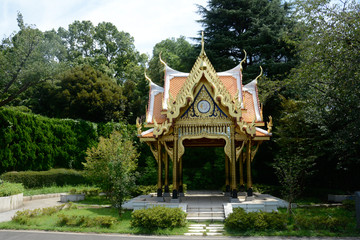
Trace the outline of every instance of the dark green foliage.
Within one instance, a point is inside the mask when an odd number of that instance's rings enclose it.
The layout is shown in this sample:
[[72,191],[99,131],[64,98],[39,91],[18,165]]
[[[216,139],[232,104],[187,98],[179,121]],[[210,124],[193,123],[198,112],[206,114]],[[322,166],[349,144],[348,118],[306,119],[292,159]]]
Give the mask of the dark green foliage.
[[186,222],[186,214],[179,208],[170,208],[159,206],[157,206],[152,208],[146,209],[135,210],[132,214],[131,225],[133,227],[138,227],[147,229],[168,228],[180,227],[185,226]]
[[244,72],[245,79],[250,80],[255,78],[259,72],[259,64],[263,67],[267,76],[272,77],[279,75],[283,75],[294,66],[293,47],[284,41],[284,33],[291,31],[292,25],[292,21],[289,16],[289,5],[278,0],[271,1],[263,0],[209,0],[206,6],[199,6],[199,14],[203,17],[199,22],[203,25],[205,33],[205,43],[206,52],[217,71],[222,71],[230,69],[240,62],[244,55],[242,50],[246,50],[248,54],[247,68]]
[[266,213],[268,212],[252,212],[246,213],[244,209],[240,208],[234,208],[232,212],[225,221],[225,227],[230,229],[242,231],[253,230],[261,230],[259,231],[268,230],[282,230],[286,229],[287,223],[287,219],[286,215],[276,212]]
[[1,171],[41,170],[47,170],[53,167],[65,167],[82,168],[81,162],[84,160],[86,149],[96,144],[97,136],[95,125],[89,122],[69,120],[51,119],[37,115],[21,113],[4,108],[0,110],[0,125],[2,126],[0,130],[0,147]]
[[72,185],[84,184],[86,181],[81,172],[75,170],[63,169],[53,169],[48,171],[35,171],[13,172],[8,172],[1,175],[1,179],[11,182],[16,183],[21,183],[27,188],[36,188],[55,185],[57,186]]
[[70,118],[88,120],[94,122],[105,122],[113,120],[118,121],[122,118],[125,107],[125,98],[122,93],[122,88],[112,79],[107,75],[99,71],[88,65],[74,67],[63,74],[55,84],[46,83],[45,85],[40,87],[36,93],[37,99],[37,104],[34,104],[34,110],[51,117]]
[[294,220],[296,224],[296,227],[303,230],[327,230],[337,232],[344,230],[347,226],[348,225],[348,221],[345,217],[325,216],[321,215],[317,216],[306,217],[308,216],[299,215],[294,217]]
[[24,186],[20,183],[12,183],[5,181],[0,180],[0,197],[9,196],[19,194],[24,192]]

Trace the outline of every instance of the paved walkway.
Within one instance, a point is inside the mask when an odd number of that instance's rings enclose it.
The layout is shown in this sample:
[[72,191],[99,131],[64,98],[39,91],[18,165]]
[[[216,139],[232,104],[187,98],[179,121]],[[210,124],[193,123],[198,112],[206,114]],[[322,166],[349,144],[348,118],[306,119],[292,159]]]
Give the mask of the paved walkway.
[[17,211],[22,211],[27,209],[31,210],[39,208],[42,208],[51,207],[63,204],[63,203],[60,202],[60,197],[54,197],[52,198],[40,199],[28,201],[24,201],[24,206],[18,209],[0,213],[0,222],[3,222],[10,221]]

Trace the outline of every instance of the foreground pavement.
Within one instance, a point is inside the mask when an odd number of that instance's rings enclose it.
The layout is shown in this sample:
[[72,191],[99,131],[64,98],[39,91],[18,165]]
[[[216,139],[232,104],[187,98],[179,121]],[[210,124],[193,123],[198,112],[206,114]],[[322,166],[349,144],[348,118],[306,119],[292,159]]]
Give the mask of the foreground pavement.
[[231,239],[258,240],[274,240],[279,239],[283,240],[287,239],[294,240],[332,240],[339,239],[354,240],[358,240],[358,237],[342,237],[338,238],[322,237],[261,237],[217,237],[205,236],[201,237],[191,236],[153,236],[133,235],[111,234],[77,233],[48,232],[42,231],[38,231],[4,230],[0,230],[0,239],[3,240],[49,240],[47,239],[56,240],[61,240],[65,239],[70,240],[123,240],[132,239],[136,240],[157,239],[163,239],[186,240],[209,239],[213,240],[220,239],[218,240]]
[[[26,209],[31,210],[39,208],[43,208],[57,206],[62,204],[64,203],[59,202],[60,198],[61,197],[52,197],[54,198],[49,198],[33,200],[29,201],[24,201],[24,205],[20,208],[18,209],[0,213],[0,222],[5,222],[10,221],[17,211],[21,211],[26,210]],[[1,240],[4,239],[0,237]]]

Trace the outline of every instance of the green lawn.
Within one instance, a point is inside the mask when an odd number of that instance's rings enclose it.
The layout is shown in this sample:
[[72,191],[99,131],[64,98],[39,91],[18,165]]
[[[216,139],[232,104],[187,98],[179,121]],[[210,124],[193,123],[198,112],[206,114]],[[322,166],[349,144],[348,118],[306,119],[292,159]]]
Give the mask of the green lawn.
[[[130,227],[131,211],[125,211],[120,218],[118,213],[115,209],[111,208],[82,208],[80,209],[63,210],[51,216],[43,216],[31,218],[24,224],[21,224],[13,221],[2,223],[0,223],[0,229],[10,229],[43,230],[52,231],[75,232],[86,232],[107,233],[142,234],[171,235],[183,235],[187,231],[187,227],[170,229],[160,229],[152,231],[139,229]],[[94,218],[100,216],[110,216],[116,218],[117,221],[109,228],[102,227],[98,226],[96,227],[74,226],[60,226],[58,222],[60,213],[69,216],[81,216]]]

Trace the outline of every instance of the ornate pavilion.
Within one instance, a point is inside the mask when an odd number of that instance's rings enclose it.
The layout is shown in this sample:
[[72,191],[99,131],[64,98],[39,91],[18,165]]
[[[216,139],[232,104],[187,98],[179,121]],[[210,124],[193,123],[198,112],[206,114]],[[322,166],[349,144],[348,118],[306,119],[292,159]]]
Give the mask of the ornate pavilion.
[[[145,123],[140,123],[137,119],[138,136],[140,140],[148,144],[158,164],[158,197],[169,196],[169,156],[172,162],[172,181],[173,187],[172,196],[174,200],[183,195],[182,157],[187,147],[201,146],[206,147],[224,147],[225,157],[224,161],[225,167],[224,182],[226,186],[226,192],[231,194],[231,198],[237,198],[238,194],[237,184],[241,190],[245,190],[244,169],[246,167],[246,186],[247,196],[253,196],[252,187],[251,164],[261,143],[271,138],[272,119],[267,124],[267,130],[262,129],[265,125],[258,96],[257,81],[262,74],[262,68],[260,74],[256,79],[245,85],[242,84],[242,65],[246,60],[246,55],[239,65],[232,69],[224,72],[216,72],[204,51],[204,43],[202,39],[202,49],[190,73],[179,72],[171,68],[160,58],[165,67],[164,82],[164,87],[157,86],[144,74],[150,85],[149,98]],[[143,126],[149,130],[142,131]]]

